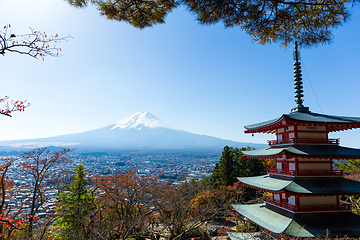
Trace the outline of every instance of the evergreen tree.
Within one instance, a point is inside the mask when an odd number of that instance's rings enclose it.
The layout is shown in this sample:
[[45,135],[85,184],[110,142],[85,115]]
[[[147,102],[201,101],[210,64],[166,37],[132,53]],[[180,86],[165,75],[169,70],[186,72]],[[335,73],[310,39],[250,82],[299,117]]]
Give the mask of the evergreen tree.
[[345,161],[338,161],[333,164],[340,170],[342,170],[344,174],[348,176],[355,175],[359,175],[360,171],[360,159],[348,159]]
[[227,186],[232,185],[237,181],[237,177],[253,176],[262,175],[267,173],[266,167],[263,160],[255,159],[248,159],[242,158],[243,153],[241,152],[252,150],[252,147],[240,148],[242,149],[225,146],[223,150],[222,155],[214,168],[212,175],[207,179],[203,180],[203,185],[212,187]]
[[297,40],[301,45],[310,46],[331,43],[332,37],[332,29],[339,27],[349,20],[351,15],[351,10],[360,0],[289,0],[285,1],[281,0],[242,0],[226,1],[204,0],[149,0],[145,1],[137,0],[129,1],[107,0],[65,0],[75,7],[84,7],[89,3],[94,4],[99,10],[101,14],[112,20],[125,21],[138,28],[150,27],[156,24],[164,23],[166,15],[178,6],[182,6],[186,9],[195,14],[200,24],[215,24],[221,22],[227,27],[237,27],[250,34],[253,39],[261,44],[278,42],[285,46]]
[[57,213],[61,216],[57,219],[56,224],[58,228],[54,235],[56,239],[75,239],[79,240],[84,239],[91,239],[92,235],[91,232],[92,228],[91,228],[97,207],[95,194],[91,192],[87,187],[88,181],[85,174],[83,165],[79,164],[75,169],[76,173],[71,184],[65,186],[66,191],[57,194],[56,199],[58,203]]
[[216,164],[212,172],[212,175],[209,177],[204,178],[202,181],[203,186],[208,187],[218,186],[217,181],[219,178],[219,163],[216,163]]
[[223,186],[234,185],[232,184],[236,182],[235,172],[236,166],[235,155],[236,149],[235,149],[231,147],[225,146],[223,150],[222,155],[219,160],[218,176],[217,185],[221,185]]
[[239,177],[246,177],[263,175],[267,173],[267,164],[264,160],[258,159],[252,159],[242,158],[242,152],[252,150],[250,147],[246,147],[248,148],[243,148],[239,149],[239,155],[237,155],[236,160],[236,176]]

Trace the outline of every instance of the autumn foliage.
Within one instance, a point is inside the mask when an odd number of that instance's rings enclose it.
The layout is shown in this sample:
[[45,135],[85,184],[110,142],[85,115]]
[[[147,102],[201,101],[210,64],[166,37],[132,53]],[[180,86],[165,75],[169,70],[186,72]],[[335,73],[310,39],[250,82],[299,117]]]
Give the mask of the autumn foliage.
[[[42,207],[51,199],[46,193],[56,188],[56,184],[47,185],[48,179],[53,179],[60,182],[63,176],[62,167],[58,166],[71,160],[67,155],[71,150],[69,149],[63,149],[59,151],[52,152],[45,148],[39,148],[24,153],[17,158],[2,158],[0,168],[0,240],[11,239],[45,239],[46,232],[51,222],[51,213],[48,214],[47,218],[40,221],[40,229],[38,226],[38,215],[41,211]],[[9,177],[15,174],[19,174],[27,178],[29,184],[22,184],[16,183]],[[15,202],[16,205],[6,203],[7,201]],[[15,196],[22,196],[21,200]],[[19,195],[20,191],[26,194]]]
[[201,183],[194,181],[172,186],[160,182],[155,178],[138,176],[133,172],[125,172],[113,177],[99,177],[95,179],[94,187],[100,190],[99,202],[103,207],[102,217],[101,222],[106,222],[105,226],[109,228],[107,233],[108,239],[117,238],[137,238],[142,237],[151,238],[155,235],[177,239],[185,239],[205,225],[209,221],[216,217],[230,215],[231,203],[237,202],[243,193],[242,187],[236,186],[230,186],[217,189],[204,189]]
[[[188,238],[195,235],[205,237],[204,228],[207,222],[217,217],[226,217],[231,215],[231,204],[242,202],[243,188],[237,185],[214,188],[205,188],[200,182],[192,181],[177,185],[171,185],[161,182],[158,177],[143,176],[137,174],[136,171],[122,172],[107,176],[97,176],[87,177],[85,167],[80,164],[75,169],[76,173],[70,173],[63,168],[72,161],[68,155],[72,150],[66,149],[52,152],[45,148],[38,148],[24,153],[17,158],[2,159],[3,163],[0,167],[0,236],[0,240],[11,239],[98,239],[120,239],[139,238],[156,239],[155,236],[179,240]],[[47,217],[38,217],[44,213],[43,206],[51,200],[47,192],[57,189],[56,201],[56,211],[46,212]],[[29,180],[27,185],[15,184],[10,178],[9,171],[16,171]],[[16,201],[16,195],[19,191],[26,192],[26,202],[18,202],[17,207],[13,208],[5,202],[8,200]]]
[[5,103],[5,108],[1,109],[0,110],[0,114],[1,114],[12,117],[11,116],[11,114],[16,111],[22,112],[23,111],[28,107],[30,106],[30,103],[27,103],[27,101],[8,101],[9,98],[6,95],[5,97],[0,99],[0,103]]

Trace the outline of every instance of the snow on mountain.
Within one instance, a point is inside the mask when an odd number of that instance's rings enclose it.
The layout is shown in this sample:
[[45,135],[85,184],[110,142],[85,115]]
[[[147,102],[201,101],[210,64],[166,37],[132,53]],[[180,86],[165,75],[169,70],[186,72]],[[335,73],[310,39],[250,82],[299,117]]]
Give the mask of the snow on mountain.
[[147,112],[138,112],[134,114],[114,124],[116,125],[110,129],[112,130],[117,128],[122,129],[135,129],[140,130],[144,127],[151,129],[154,128],[161,128],[176,129],[172,127],[163,122],[151,114]]

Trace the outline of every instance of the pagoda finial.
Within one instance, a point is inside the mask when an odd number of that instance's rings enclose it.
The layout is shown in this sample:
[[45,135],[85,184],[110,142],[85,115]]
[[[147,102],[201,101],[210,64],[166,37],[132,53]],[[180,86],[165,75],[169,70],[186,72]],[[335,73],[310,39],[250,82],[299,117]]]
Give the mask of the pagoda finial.
[[308,107],[305,107],[301,104],[305,101],[302,98],[304,97],[303,92],[303,86],[301,70],[301,63],[299,62],[300,58],[300,53],[298,49],[298,43],[299,42],[295,41],[294,60],[295,60],[294,67],[294,82],[295,88],[294,86],[295,92],[294,90],[295,96],[295,101],[297,104],[296,108],[291,109],[291,112],[297,112],[295,111],[302,112],[310,112]]

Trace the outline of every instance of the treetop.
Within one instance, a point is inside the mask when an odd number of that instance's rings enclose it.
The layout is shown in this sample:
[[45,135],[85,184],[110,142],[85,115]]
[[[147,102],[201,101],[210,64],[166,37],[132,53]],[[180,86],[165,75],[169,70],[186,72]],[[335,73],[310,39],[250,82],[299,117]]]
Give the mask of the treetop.
[[297,40],[302,47],[308,47],[331,43],[333,37],[332,30],[342,25],[350,19],[350,9],[360,0],[305,0],[301,1],[295,0],[236,0],[232,1],[206,0],[152,0],[146,1],[136,0],[132,1],[102,0],[67,0],[70,5],[81,8],[87,6],[89,2],[97,6],[101,14],[112,20],[123,21],[129,23],[135,27],[142,29],[160,23],[164,23],[166,15],[180,5],[185,6],[188,10],[196,15],[197,19],[200,24],[208,25],[221,22],[226,27],[237,27],[246,32],[257,42],[261,44],[272,43],[280,43],[283,47],[287,47],[291,43]]

